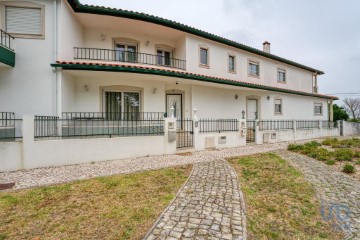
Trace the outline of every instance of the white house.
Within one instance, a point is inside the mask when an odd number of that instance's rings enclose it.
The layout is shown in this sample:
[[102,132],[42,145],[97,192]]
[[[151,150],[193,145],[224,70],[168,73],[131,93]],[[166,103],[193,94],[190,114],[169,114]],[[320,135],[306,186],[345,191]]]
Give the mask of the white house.
[[[58,135],[77,137],[92,135],[135,135],[126,130],[119,134],[119,121],[136,122],[136,127],[130,128],[141,135],[153,134],[154,128],[144,130],[137,124],[151,124],[138,121],[155,121],[175,117],[177,121],[177,146],[202,149],[208,146],[218,147],[225,138],[213,139],[205,133],[236,132],[234,136],[228,135],[227,147],[245,144],[244,133],[248,135],[248,141],[255,141],[255,120],[263,121],[260,130],[298,129],[321,128],[321,122],[332,122],[332,102],[336,97],[318,94],[317,77],[325,72],[273,55],[270,51],[270,43],[264,41],[263,49],[259,50],[173,21],[142,13],[83,4],[77,0],[36,0],[22,1],[0,0],[0,26],[2,30],[0,49],[0,112],[15,112],[18,116],[27,115],[56,116],[61,119],[60,130],[58,121],[54,124]],[[167,131],[169,126],[163,124],[158,130],[169,138]],[[277,127],[270,126],[268,120],[276,121]],[[194,132],[204,133],[195,140]],[[168,153],[173,151],[159,151],[155,153]],[[114,158],[126,157],[117,154]],[[288,139],[279,137],[278,141]],[[137,155],[146,155],[146,151]]]

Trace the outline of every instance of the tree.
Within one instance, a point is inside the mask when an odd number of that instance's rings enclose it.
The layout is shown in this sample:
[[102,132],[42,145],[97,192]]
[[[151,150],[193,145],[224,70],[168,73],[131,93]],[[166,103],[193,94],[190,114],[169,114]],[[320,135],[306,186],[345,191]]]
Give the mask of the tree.
[[344,107],[347,112],[351,115],[353,120],[355,120],[359,118],[360,114],[360,98],[346,98],[342,101],[344,102]]
[[334,104],[333,107],[333,115],[334,121],[341,120],[347,120],[349,119],[349,115],[348,114],[344,108],[339,106],[336,104]]

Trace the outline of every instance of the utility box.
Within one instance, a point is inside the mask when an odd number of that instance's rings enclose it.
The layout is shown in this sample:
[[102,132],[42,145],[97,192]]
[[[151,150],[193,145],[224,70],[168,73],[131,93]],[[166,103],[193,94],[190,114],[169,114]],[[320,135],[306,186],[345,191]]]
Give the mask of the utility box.
[[173,142],[176,141],[176,131],[168,131],[168,140],[169,142]]

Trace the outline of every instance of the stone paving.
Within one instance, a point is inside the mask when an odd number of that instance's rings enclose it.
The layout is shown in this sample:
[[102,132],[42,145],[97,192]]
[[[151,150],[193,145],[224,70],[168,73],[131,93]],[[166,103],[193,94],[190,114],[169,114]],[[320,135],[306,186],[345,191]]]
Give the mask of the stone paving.
[[213,161],[195,164],[191,175],[188,180],[175,199],[167,208],[154,225],[145,238],[146,240],[160,239],[245,239],[246,235],[245,216],[245,207],[236,172],[225,160],[213,160]]
[[323,219],[330,222],[334,228],[344,231],[346,235],[344,239],[360,239],[360,182],[352,177],[340,172],[335,171],[323,163],[303,155],[287,151],[282,150],[276,152],[277,154],[304,173],[306,179],[313,184],[322,203],[321,211]]

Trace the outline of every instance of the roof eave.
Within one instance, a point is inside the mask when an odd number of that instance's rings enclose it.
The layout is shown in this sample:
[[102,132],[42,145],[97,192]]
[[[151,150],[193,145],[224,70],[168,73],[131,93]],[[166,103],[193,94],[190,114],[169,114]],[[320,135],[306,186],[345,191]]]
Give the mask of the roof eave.
[[324,72],[283,58],[239,43],[230,40],[186,25],[169,20],[154,16],[146,14],[118,9],[95,6],[85,5],[81,4],[78,0],[67,0],[72,8],[74,12],[93,14],[113,16],[117,17],[121,17],[148,22],[172,28],[214,41],[249,52],[277,61],[285,63],[320,75],[324,74]]

